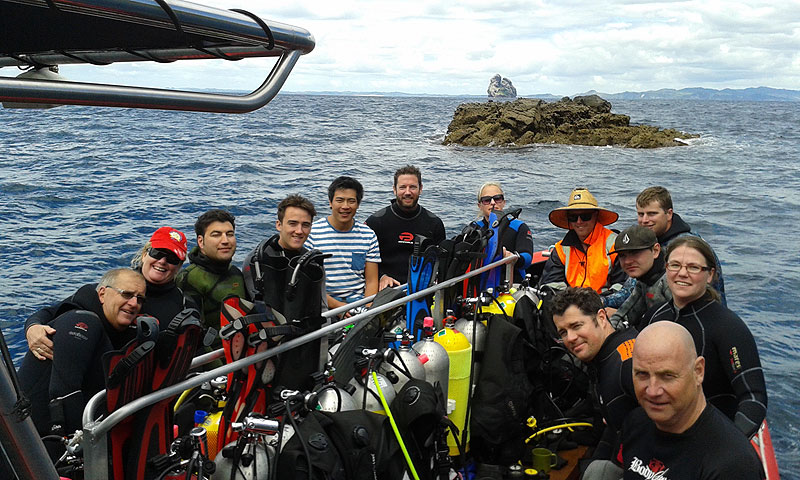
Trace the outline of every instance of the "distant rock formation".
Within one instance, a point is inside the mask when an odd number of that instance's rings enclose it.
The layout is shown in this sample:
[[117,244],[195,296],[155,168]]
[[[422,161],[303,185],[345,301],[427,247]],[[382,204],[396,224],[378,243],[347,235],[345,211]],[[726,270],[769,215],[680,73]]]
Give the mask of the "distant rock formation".
[[457,107],[443,143],[471,146],[518,146],[539,143],[549,143],[600,146],[612,145],[633,148],[652,148],[687,145],[680,140],[699,136],[670,129],[663,130],[657,127],[644,125],[630,126],[630,116],[611,113],[611,103],[596,95],[563,98],[556,102],[549,103],[536,99],[520,99],[510,102],[464,103]]
[[489,97],[493,98],[497,97],[516,98],[517,94],[516,88],[512,84],[511,80],[504,78],[499,74],[496,74],[490,81],[487,91]]

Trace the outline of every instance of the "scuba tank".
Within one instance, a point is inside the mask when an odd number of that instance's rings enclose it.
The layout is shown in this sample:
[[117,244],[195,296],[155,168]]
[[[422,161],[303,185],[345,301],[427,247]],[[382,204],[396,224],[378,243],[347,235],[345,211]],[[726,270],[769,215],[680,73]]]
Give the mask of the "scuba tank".
[[356,367],[355,377],[348,382],[356,389],[352,395],[356,405],[356,409],[361,409],[385,415],[385,411],[379,397],[378,392],[375,386],[375,382],[371,373],[376,370],[377,381],[386,400],[387,404],[391,404],[396,395],[395,389],[387,377],[382,374],[378,373],[375,364],[381,361],[384,357],[384,352],[376,349],[361,348],[357,348],[357,355],[355,369]]
[[411,348],[410,344],[413,337],[408,331],[405,331],[396,337],[399,344],[396,350],[396,354],[392,360],[382,362],[379,371],[385,375],[389,375],[389,372],[394,372],[398,379],[394,386],[395,390],[399,392],[410,379],[414,379],[425,380],[426,377],[424,365],[428,360],[427,356],[420,355]]
[[483,303],[479,309],[479,313],[497,314],[501,315],[505,314],[509,319],[513,316],[516,300],[513,295],[513,293],[507,283],[505,283],[498,289],[496,297],[492,294],[494,293],[492,289],[487,289],[487,292],[490,298],[488,302]]
[[[271,478],[271,469],[275,469],[276,461],[276,451],[274,447],[263,441],[263,436],[273,434],[280,428],[277,421],[255,416],[246,416],[242,423],[236,422],[232,423],[233,430],[241,433],[241,437],[225,446],[213,462],[217,465],[211,480],[261,480]],[[245,455],[249,457],[244,461]],[[237,448],[239,454],[237,459]]]
[[421,355],[425,354],[429,360],[424,364],[425,378],[427,382],[435,386],[435,382],[439,382],[445,398],[448,398],[448,383],[450,367],[450,361],[446,351],[443,346],[435,342],[433,338],[433,321],[432,317],[425,317],[423,325],[423,339],[413,345],[413,349]]
[[473,320],[465,318],[461,318],[455,324],[455,329],[463,333],[472,346],[472,352],[474,364],[473,381],[473,386],[477,384],[477,380],[479,377],[480,361],[485,350],[485,342],[488,329],[484,323],[478,320]]
[[335,370],[330,362],[326,365],[325,376],[325,380],[322,384],[316,391],[318,395],[317,401],[320,410],[330,412],[338,412],[358,409],[355,400],[349,391],[336,383],[334,376]]
[[[472,361],[472,348],[466,336],[453,328],[454,318],[451,314],[448,318],[448,322],[444,328],[435,334],[434,339],[436,343],[444,347],[449,358],[448,411],[448,418],[453,422],[461,433],[468,429],[466,422],[466,415],[468,400],[471,392],[470,385],[470,372]],[[452,432],[448,432],[447,442],[451,456],[459,455],[457,444]],[[463,446],[465,452],[467,448],[466,442]],[[468,432],[465,437],[462,433],[462,438],[468,438]]]

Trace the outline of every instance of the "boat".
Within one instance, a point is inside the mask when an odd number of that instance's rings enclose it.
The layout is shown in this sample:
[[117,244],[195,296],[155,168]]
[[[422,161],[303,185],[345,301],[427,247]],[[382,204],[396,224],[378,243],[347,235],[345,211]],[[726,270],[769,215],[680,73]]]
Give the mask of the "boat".
[[[0,18],[37,19],[39,35],[31,35],[27,21],[5,22],[9,27],[0,32],[0,74],[3,67],[20,67],[29,69],[18,78],[0,77],[0,102],[9,107],[49,107],[59,105],[74,105],[231,113],[244,113],[263,107],[276,95],[301,56],[311,52],[315,45],[313,36],[304,29],[261,19],[243,10],[227,11],[180,1],[104,0],[0,0]],[[436,285],[414,292],[345,319],[330,323],[318,330],[205,372],[136,399],[105,415],[106,391],[100,392],[89,401],[83,415],[84,428],[73,447],[79,446],[83,453],[82,468],[86,478],[101,480],[114,477],[109,468],[109,432],[135,413],[228,374],[261,362],[350,326],[366,325],[382,313],[403,308],[409,301],[434,296],[432,316],[437,329],[443,326],[443,291],[491,270],[514,264],[518,257],[510,256],[453,278],[441,279]],[[205,60],[232,61],[256,57],[274,57],[276,61],[260,87],[245,96],[64,81],[55,71],[57,65],[76,64],[104,65],[117,62]],[[0,443],[19,479],[56,479],[58,475],[31,421],[18,404],[13,365],[6,351],[4,368],[0,368]],[[769,480],[779,478],[766,422],[752,443],[764,462]],[[551,472],[551,478],[578,478],[577,462],[587,449],[577,448],[569,450],[566,467]],[[223,357],[225,352],[219,350],[197,357],[190,364],[196,370]],[[540,274],[550,251],[546,250],[534,253],[534,263],[528,271],[534,278]],[[323,314],[328,319],[371,302],[375,297],[367,298]]]

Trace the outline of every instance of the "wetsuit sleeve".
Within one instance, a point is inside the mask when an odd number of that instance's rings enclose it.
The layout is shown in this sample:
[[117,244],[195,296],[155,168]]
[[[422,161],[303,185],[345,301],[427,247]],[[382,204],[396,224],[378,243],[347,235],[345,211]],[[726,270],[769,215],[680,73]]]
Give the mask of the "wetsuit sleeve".
[[546,262],[544,268],[539,284],[541,286],[550,286],[556,288],[565,288],[567,284],[566,279],[565,267],[555,250],[551,250],[550,256]]
[[436,225],[434,231],[434,236],[433,241],[434,239],[435,244],[439,244],[446,239],[446,233],[444,225],[441,219],[440,220],[437,216],[436,221],[437,219]]
[[42,308],[30,316],[25,322],[24,331],[34,325],[45,325],[49,323],[60,315],[71,309],[79,308],[80,302],[79,297],[84,297],[87,295],[94,295],[96,284],[89,284],[83,286],[75,293],[58,303]]
[[721,358],[719,360],[730,382],[738,403],[734,421],[735,425],[749,437],[756,433],[761,424],[765,420],[767,405],[767,395],[764,375],[754,338],[744,322],[737,316],[731,312],[734,321],[726,322],[725,328],[719,328],[716,333],[719,340],[717,351]]
[[[610,317],[610,321],[615,329],[619,329],[624,322],[629,325],[637,321],[642,314],[647,310],[646,301],[641,290],[637,285],[636,279],[629,278],[623,286],[621,291],[606,297],[608,300],[604,299],[605,306],[614,308],[618,307],[617,311]],[[627,290],[630,295],[625,299],[621,305],[614,305],[614,297],[620,296],[620,293]]]
[[533,241],[530,228],[523,222],[518,226],[515,242],[515,250],[521,257],[516,264],[516,268],[524,270],[528,268],[531,265],[533,253]]
[[53,337],[54,350],[48,396],[50,404],[51,421],[57,425],[63,418],[64,433],[69,433],[81,427],[81,419],[83,408],[91,395],[103,388],[102,368],[99,364],[99,350],[106,339],[101,321],[95,314],[85,311],[77,311],[59,317],[50,324],[57,330]]

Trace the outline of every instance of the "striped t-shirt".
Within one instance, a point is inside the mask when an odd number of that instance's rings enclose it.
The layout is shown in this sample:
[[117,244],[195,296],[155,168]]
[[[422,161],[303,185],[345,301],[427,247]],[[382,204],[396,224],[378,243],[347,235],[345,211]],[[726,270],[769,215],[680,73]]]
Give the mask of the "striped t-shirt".
[[311,249],[315,248],[333,256],[324,260],[327,293],[335,298],[348,302],[363,298],[365,290],[365,272],[366,262],[380,263],[381,259],[378,241],[374,232],[365,224],[356,222],[349,231],[339,231],[333,228],[328,221],[326,216],[313,222],[311,232],[305,244],[307,248]]

